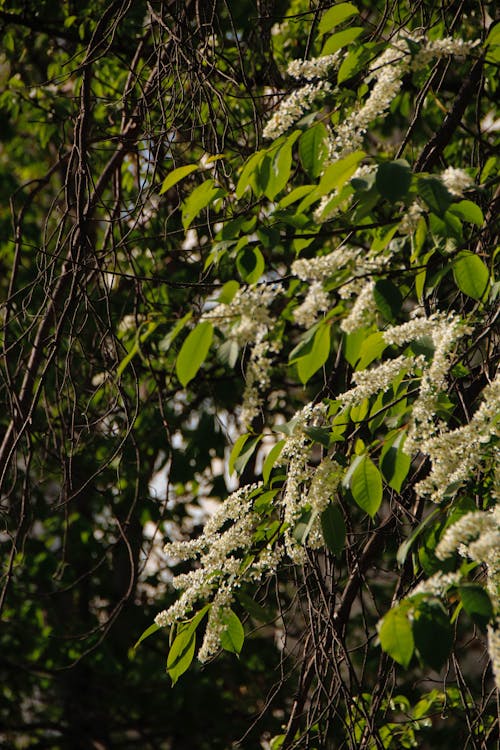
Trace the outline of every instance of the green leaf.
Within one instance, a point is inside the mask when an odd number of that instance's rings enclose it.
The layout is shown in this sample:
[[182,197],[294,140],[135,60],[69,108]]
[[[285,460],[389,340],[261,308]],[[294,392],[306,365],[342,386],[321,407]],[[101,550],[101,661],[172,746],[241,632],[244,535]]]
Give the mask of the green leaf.
[[260,192],[257,183],[257,176],[260,165],[267,153],[265,149],[263,149],[251,155],[244,165],[236,187],[235,194],[238,199],[240,199],[249,186],[256,195]]
[[359,13],[358,9],[352,4],[348,2],[337,4],[327,10],[321,19],[318,28],[318,33],[322,35],[328,32],[333,28],[349,18]]
[[237,615],[232,610],[228,610],[222,614],[221,617],[222,622],[226,625],[225,630],[222,631],[220,639],[222,648],[227,651],[238,655],[241,651],[244,641],[244,631],[243,626]]
[[251,437],[250,433],[246,433],[239,436],[235,442],[231,451],[228,464],[228,469],[230,475],[235,471],[235,463],[239,456],[247,440]]
[[437,508],[432,511],[426,517],[417,527],[408,538],[402,543],[398,549],[396,558],[399,565],[403,566],[406,560],[408,554],[415,541],[440,512],[441,509]]
[[177,376],[180,382],[184,387],[194,378],[207,355],[213,338],[213,326],[211,322],[207,321],[203,321],[196,326],[189,334],[183,343],[176,362],[176,370]]
[[352,77],[354,75],[360,70],[364,63],[364,47],[360,47],[349,52],[340,66],[337,76],[337,83],[340,84]]
[[379,625],[378,633],[382,649],[398,663],[406,668],[409,666],[414,650],[414,639],[411,625],[408,618],[406,609],[400,606],[392,609],[385,615]]
[[194,164],[179,167],[175,169],[167,175],[165,179],[159,192],[160,195],[168,191],[168,190],[187,176],[198,169],[198,165]]
[[484,224],[484,216],[480,206],[469,200],[463,200],[457,203],[453,203],[449,208],[449,212],[466,222],[474,224],[480,227]]
[[458,254],[456,259],[453,264],[453,274],[458,288],[466,295],[476,300],[480,300],[487,290],[489,283],[489,273],[487,268],[479,256],[469,251],[464,250]]
[[240,284],[235,280],[230,280],[224,284],[221,290],[218,298],[218,302],[222,304],[230,304],[240,287]]
[[481,629],[485,630],[488,623],[492,618],[494,614],[494,610],[489,596],[482,586],[474,584],[465,584],[458,587],[458,589],[463,607],[466,612],[471,618]]
[[324,56],[332,54],[343,47],[347,46],[360,36],[364,31],[363,27],[352,27],[336,33],[329,37],[322,48],[321,55]]
[[142,642],[151,635],[158,631],[161,627],[155,623],[151,624],[141,635],[133,647],[132,646],[134,652]]
[[172,686],[174,686],[181,675],[185,673],[191,664],[195,653],[196,635],[189,627],[183,627],[175,638],[168,653],[166,670],[172,681]]
[[393,203],[404,198],[407,194],[411,184],[412,174],[409,164],[404,160],[400,159],[389,163],[383,163],[379,165],[376,175],[376,185],[377,189],[382,196]]
[[169,331],[163,339],[159,343],[159,350],[163,353],[167,352],[186,324],[190,320],[192,316],[192,311],[190,311],[179,320],[171,331]]
[[394,441],[385,446],[381,454],[380,463],[380,467],[385,478],[389,485],[399,493],[409,471],[411,464],[411,458],[403,450],[404,441],[406,436],[401,432]]
[[360,357],[361,347],[370,334],[369,330],[360,328],[346,335],[344,339],[344,355],[348,363],[354,368]]
[[412,628],[415,646],[424,663],[436,670],[440,670],[448,659],[453,642],[453,632],[448,615],[442,604],[436,600],[423,600],[414,611],[414,616]]
[[264,189],[264,193],[270,200],[274,200],[275,196],[279,194],[287,185],[290,174],[292,162],[292,149],[290,143],[286,142],[276,153],[270,164],[269,172]]
[[285,440],[280,440],[273,446],[266,457],[264,462],[262,471],[264,483],[267,484],[269,480],[271,472],[276,462],[279,457],[284,446],[286,442]]
[[354,173],[358,167],[359,163],[365,156],[365,152],[361,151],[356,151],[343,158],[339,159],[332,164],[328,166],[319,183],[317,193],[319,197],[327,194],[333,190],[341,188]]
[[330,350],[330,326],[327,324],[323,324],[317,330],[312,343],[311,351],[307,354],[297,360],[297,369],[299,377],[304,386],[312,376],[315,373],[324,365],[328,358]]
[[417,183],[418,195],[425,201],[429,208],[437,214],[442,216],[451,204],[452,200],[452,196],[440,180],[435,177],[419,177]]
[[250,245],[246,245],[238,254],[236,261],[237,269],[242,279],[249,284],[253,284],[257,282],[262,275],[265,269],[265,261],[262,253],[258,247]]
[[381,475],[378,469],[368,456],[364,455],[351,476],[350,489],[354,499],[358,506],[373,518],[379,508],[382,501],[383,492]]
[[301,199],[305,196],[309,194],[316,189],[316,185],[303,185],[294,189],[283,198],[282,198],[278,204],[280,208],[285,208],[291,205]]
[[360,356],[355,368],[357,371],[365,369],[374,360],[379,357],[388,346],[384,339],[382,332],[376,331],[368,336],[363,342],[360,348]]
[[346,537],[346,528],[344,518],[342,512],[339,507],[335,502],[330,502],[321,515],[321,527],[324,540],[327,547],[336,557],[340,557],[344,548]]
[[254,452],[259,443],[263,436],[260,435],[253,439],[246,445],[245,449],[234,461],[234,468],[237,473],[240,474],[243,472],[247,464]]
[[307,174],[314,179],[318,177],[321,173],[326,159],[328,155],[328,132],[324,124],[320,122],[307,130],[301,135],[298,146],[299,156],[302,165]]
[[193,191],[183,203],[182,212],[182,224],[184,229],[188,229],[192,222],[198,215],[201,211],[218,198],[226,194],[222,188],[218,187],[213,179],[204,182],[193,190]]
[[378,308],[384,317],[388,322],[392,322],[398,315],[402,306],[403,298],[398,288],[390,281],[385,279],[381,279],[376,282],[374,289],[374,298]]

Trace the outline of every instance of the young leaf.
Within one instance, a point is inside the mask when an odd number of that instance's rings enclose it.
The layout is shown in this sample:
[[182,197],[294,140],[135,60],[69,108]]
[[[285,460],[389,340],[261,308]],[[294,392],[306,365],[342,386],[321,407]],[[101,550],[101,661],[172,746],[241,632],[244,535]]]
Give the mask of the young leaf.
[[271,472],[273,468],[275,463],[279,456],[285,444],[286,440],[280,440],[272,447],[266,458],[264,462],[262,471],[264,483],[267,484],[269,480]]
[[230,455],[228,464],[228,468],[229,474],[233,473],[235,469],[235,461],[237,460],[241,453],[245,444],[250,437],[250,433],[246,433],[239,436],[234,443]]
[[387,344],[384,339],[382,332],[376,331],[367,337],[363,342],[360,348],[360,356],[355,368],[356,371],[365,369],[372,361],[380,356],[387,347]]
[[358,14],[358,9],[352,4],[348,2],[337,4],[327,10],[321,19],[318,28],[318,33],[322,35],[328,32],[333,28],[349,18]]
[[172,686],[174,686],[181,675],[185,673],[191,664],[194,656],[196,639],[195,631],[187,627],[178,628],[178,635],[176,636],[168,653],[166,670],[172,681]]
[[347,156],[336,161],[327,167],[318,185],[317,193],[320,197],[327,194],[333,190],[341,188],[354,173],[358,167],[359,163],[366,154],[362,151],[355,151]]
[[229,304],[232,300],[239,289],[241,285],[235,280],[230,280],[224,284],[221,290],[217,301],[221,304]]
[[411,464],[411,458],[403,450],[405,435],[401,432],[393,442],[389,442],[382,451],[380,462],[380,467],[385,478],[389,485],[399,493],[409,471]]
[[453,272],[456,284],[463,293],[476,300],[480,300],[485,293],[489,283],[489,273],[487,268],[479,256],[469,251],[464,250],[459,253],[453,265]]
[[337,76],[337,84],[340,84],[347,80],[357,73],[363,67],[364,49],[362,46],[357,49],[350,51],[345,58],[340,66]]
[[187,198],[183,204],[182,211],[182,224],[184,229],[188,229],[192,222],[200,212],[217,198],[226,194],[222,188],[218,187],[213,179],[209,179],[194,189],[192,193]]
[[259,167],[266,154],[266,150],[263,149],[250,156],[244,165],[237,184],[235,192],[236,197],[240,199],[249,186],[255,193],[258,193],[257,182],[256,178]]
[[452,204],[448,210],[462,220],[476,225],[480,227],[484,224],[484,216],[480,206],[469,200],[462,200],[462,201]]
[[314,337],[311,349],[309,353],[297,360],[297,370],[302,384],[305,385],[315,372],[321,368],[327,360],[330,352],[330,326],[327,324],[323,324],[318,329]]
[[345,546],[346,534],[346,528],[344,518],[342,512],[339,507],[335,502],[330,502],[321,515],[321,527],[324,540],[327,547],[336,557],[340,557]]
[[354,499],[358,506],[373,518],[380,506],[382,499],[383,492],[381,475],[378,469],[368,456],[364,455],[351,476],[350,489]]
[[155,623],[154,623],[146,629],[139,638],[133,646],[133,651],[135,651],[142,642],[151,635],[158,631],[161,627]]
[[262,438],[262,436],[258,436],[250,441],[246,446],[244,451],[242,451],[234,461],[234,469],[239,475],[243,472],[247,464],[254,452],[258,444]]
[[377,171],[376,178],[376,185],[377,189],[382,196],[393,203],[404,198],[408,192],[411,184],[412,175],[410,167],[405,160],[397,160],[392,162],[380,164]]
[[187,176],[198,169],[198,165],[194,164],[179,167],[170,172],[165,179],[159,192],[160,195],[168,191],[168,190]]
[[405,609],[399,607],[395,607],[386,614],[379,625],[378,633],[382,649],[398,663],[406,668],[409,666],[414,650],[414,640],[411,626]]
[[298,146],[299,156],[302,165],[307,174],[313,179],[317,178],[321,173],[328,154],[328,131],[323,123],[319,122],[307,130],[301,135]]
[[363,27],[352,27],[338,32],[329,37],[325,43],[320,55],[324,56],[332,54],[343,47],[347,46],[362,34],[364,30]]
[[207,355],[213,338],[213,325],[208,321],[203,321],[196,326],[189,334],[183,343],[176,362],[176,370],[177,376],[180,382],[184,387],[194,378]]
[[222,622],[226,625],[225,630],[222,631],[220,639],[222,648],[227,651],[238,655],[241,651],[244,641],[244,630],[241,622],[235,613],[231,610],[228,610],[221,615]]
[[264,193],[271,201],[286,187],[290,175],[292,160],[292,149],[288,140],[276,153],[270,164],[269,172],[267,178],[266,184],[264,188]]

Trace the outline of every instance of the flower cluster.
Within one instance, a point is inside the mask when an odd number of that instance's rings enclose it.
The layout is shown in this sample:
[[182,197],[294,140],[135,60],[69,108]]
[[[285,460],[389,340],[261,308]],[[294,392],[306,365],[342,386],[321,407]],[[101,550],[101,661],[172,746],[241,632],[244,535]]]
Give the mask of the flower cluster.
[[245,425],[250,425],[259,412],[262,400],[260,394],[263,391],[270,385],[270,379],[271,355],[278,353],[280,349],[280,343],[276,341],[261,340],[256,342],[251,351],[250,357],[246,367],[245,376],[245,387],[240,415],[240,422]]
[[457,196],[462,196],[463,192],[474,184],[472,179],[469,174],[462,169],[451,167],[449,167],[441,173],[440,178],[443,183],[450,193]]
[[496,623],[488,625],[488,650],[495,678],[496,685],[500,690],[500,535],[500,505],[496,505],[491,511],[479,511],[468,513],[460,519],[447,530],[436,548],[436,555],[441,561],[458,552],[463,557],[485,565],[487,570],[487,586],[496,616]]
[[[485,459],[486,447],[496,437],[500,436],[500,375],[484,389],[482,403],[468,424],[451,431],[443,429],[436,435],[421,443],[420,450],[429,456],[432,462],[432,469],[429,475],[417,485],[416,490],[421,495],[429,495],[434,502],[440,502],[449,487],[454,491],[470,476],[473,471]],[[492,452],[499,456],[498,449],[492,445]]]
[[309,60],[293,60],[288,66],[287,71],[288,75],[296,79],[303,78],[310,81],[319,78],[324,78],[329,74],[331,70],[338,66],[341,56],[339,52],[334,54],[323,56]]
[[268,340],[268,335],[273,326],[273,320],[268,309],[276,295],[276,291],[272,285],[261,284],[253,287],[247,287],[239,289],[229,304],[220,304],[203,315],[203,319],[213,321],[224,334],[226,341],[235,343],[238,348],[249,347],[250,353],[245,374],[245,388],[242,408],[240,414],[240,422],[245,425],[250,424],[259,411],[262,400],[260,394],[269,384],[269,373],[272,356],[279,351],[279,342]]
[[386,391],[397,377],[405,372],[410,372],[422,364],[422,357],[412,357],[400,356],[372,368],[354,373],[353,378],[357,385],[353,388],[339,395],[337,398],[343,405],[353,405],[358,403],[378,392]]
[[405,451],[409,453],[421,449],[422,444],[436,434],[437,428],[434,422],[435,408],[439,394],[445,387],[447,374],[449,370],[451,354],[458,339],[471,331],[454,313],[446,314],[436,313],[428,317],[418,316],[406,323],[389,328],[383,333],[386,343],[400,346],[423,337],[430,337],[434,350],[431,363],[423,368],[418,398],[414,402],[412,410],[412,416],[407,440],[405,446]]
[[[324,404],[313,405],[308,403],[294,418],[295,424],[293,434],[287,438],[280,456],[280,463],[287,466],[287,480],[281,503],[283,507],[283,519],[286,526],[285,533],[285,548],[288,555],[293,561],[300,564],[304,562],[305,554],[304,548],[297,542],[293,535],[296,524],[303,511],[311,508],[311,502],[317,508],[321,506],[323,502],[320,497],[325,484],[325,474],[329,477],[334,474],[333,464],[327,464],[317,477],[314,494],[309,497],[312,487],[311,483],[314,476],[314,471],[310,465],[310,438],[305,430],[309,427],[322,425],[326,416],[327,408]],[[314,529],[312,538],[316,537],[318,529]]]
[[242,566],[242,555],[252,548],[254,531],[261,517],[253,510],[253,496],[258,485],[248,485],[234,492],[208,520],[200,537],[194,540],[170,542],[164,549],[167,556],[184,560],[197,559],[199,567],[175,577],[172,583],[174,588],[182,591],[181,596],[170,608],[159,613],[154,620],[159,627],[167,627],[186,620],[193,613],[198,602],[211,602],[206,632],[197,658],[204,662],[220,647],[220,636],[223,629],[223,616],[234,598],[235,592],[243,582],[260,580],[262,574],[273,572],[281,558],[281,552],[270,545],[261,557],[259,566]]
[[213,321],[229,340],[233,341],[240,347],[262,339],[274,323],[267,309],[276,297],[276,292],[272,285],[261,284],[253,287],[245,287],[238,290],[229,304],[220,304],[211,310],[203,314],[202,319]]
[[340,327],[346,333],[351,333],[361,327],[371,324],[374,320],[377,310],[374,297],[375,282],[370,280],[365,283],[360,291],[348,316],[343,319]]
[[275,139],[287,131],[312,105],[319,98],[324,97],[327,93],[331,91],[331,86],[328,82],[320,81],[318,83],[312,84],[307,84],[293,92],[281,102],[277,110],[266,125],[263,131],[264,138],[271,139]]

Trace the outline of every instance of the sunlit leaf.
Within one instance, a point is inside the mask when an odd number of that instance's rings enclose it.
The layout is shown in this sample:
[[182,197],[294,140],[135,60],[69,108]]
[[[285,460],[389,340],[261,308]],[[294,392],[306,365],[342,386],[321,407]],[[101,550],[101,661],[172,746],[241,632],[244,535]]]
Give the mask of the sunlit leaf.
[[383,649],[393,659],[398,663],[405,667],[409,666],[414,650],[414,641],[412,629],[407,613],[402,607],[395,607],[386,614],[379,625],[378,633],[380,642]]
[[211,322],[207,321],[203,321],[192,330],[184,341],[176,361],[176,372],[180,382],[185,387],[196,375],[200,367],[204,361],[209,351],[213,336],[213,326]]
[[319,34],[325,34],[333,28],[349,18],[359,13],[358,9],[352,4],[348,2],[337,4],[327,10],[322,17],[318,27]]
[[381,476],[379,471],[369,457],[365,455],[361,459],[353,473],[350,482],[350,489],[354,499],[361,509],[373,518],[379,508],[382,501],[383,489]]
[[170,172],[164,180],[161,188],[159,192],[161,196],[163,194],[187,176],[199,168],[197,164],[192,164],[179,167]]
[[222,631],[220,639],[222,648],[230,653],[240,654],[244,641],[244,629],[241,622],[235,613],[231,610],[228,610],[221,614],[221,619],[226,628]]
[[453,264],[453,272],[456,284],[461,291],[468,296],[476,300],[480,300],[487,290],[489,283],[489,273],[487,268],[479,256],[469,251],[464,250],[459,253]]

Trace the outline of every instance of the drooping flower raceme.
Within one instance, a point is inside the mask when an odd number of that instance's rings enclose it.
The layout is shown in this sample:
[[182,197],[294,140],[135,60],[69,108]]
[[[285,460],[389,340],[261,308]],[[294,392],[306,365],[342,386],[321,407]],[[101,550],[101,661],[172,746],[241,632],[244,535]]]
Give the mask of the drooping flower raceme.
[[454,430],[441,429],[438,434],[420,443],[420,450],[429,456],[432,462],[431,473],[415,487],[419,495],[429,495],[434,502],[440,502],[449,487],[453,492],[471,475],[475,468],[481,465],[488,453],[487,447],[491,444],[490,457],[500,459],[499,448],[491,443],[495,438],[500,437],[500,375],[485,389],[482,394],[483,401],[468,424]]
[[242,407],[240,413],[240,420],[243,425],[249,425],[259,412],[262,402],[261,392],[270,385],[269,374],[272,358],[280,349],[279,341],[269,339],[269,332],[273,329],[274,322],[268,308],[276,297],[276,290],[272,284],[261,284],[239,289],[229,304],[218,305],[203,315],[203,319],[212,321],[223,333],[227,342],[232,343],[239,349],[248,348],[249,352],[245,375],[245,387]]
[[280,103],[278,109],[268,122],[263,131],[264,138],[271,139],[275,139],[284,133],[298,121],[302,117],[304,113],[310,109],[314,102],[323,97],[332,90],[331,84],[326,81],[321,80],[315,84],[309,83],[293,92]]
[[467,514],[461,518],[447,530],[436,548],[436,555],[439,559],[443,560],[458,552],[461,556],[486,566],[487,574],[487,587],[496,617],[495,622],[488,625],[487,631],[488,639],[488,650],[491,661],[497,688],[500,689],[500,505],[497,504],[492,510],[472,512]]
[[193,540],[171,542],[164,547],[166,556],[183,560],[193,559],[198,561],[198,567],[187,573],[174,577],[172,584],[175,589],[183,591],[181,596],[170,608],[159,613],[154,620],[158,626],[167,627],[186,620],[193,614],[199,602],[211,604],[205,635],[198,657],[202,662],[206,660],[220,648],[220,636],[223,629],[223,615],[228,609],[242,583],[259,580],[262,575],[273,573],[283,554],[280,549],[270,544],[260,559],[260,566],[242,565],[242,558],[253,548],[253,535],[261,517],[253,510],[253,497],[258,485],[248,485],[235,492],[224,501],[221,506],[207,522],[200,537]]

